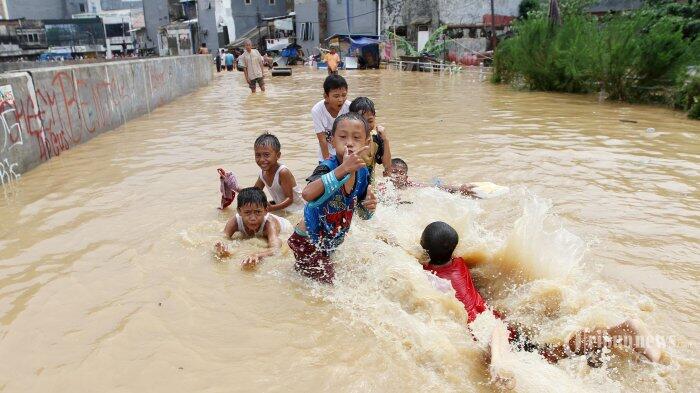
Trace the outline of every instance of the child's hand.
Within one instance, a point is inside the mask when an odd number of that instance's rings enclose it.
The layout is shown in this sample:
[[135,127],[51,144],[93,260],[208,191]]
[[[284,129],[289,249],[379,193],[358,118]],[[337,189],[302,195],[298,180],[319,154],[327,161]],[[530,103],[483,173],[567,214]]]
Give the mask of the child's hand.
[[241,261],[241,268],[245,270],[250,270],[255,268],[260,261],[262,259],[256,254],[254,254],[250,256]]
[[221,242],[217,242],[215,245],[215,251],[216,255],[220,258],[226,258],[231,256],[230,252],[226,246]]
[[357,151],[352,153],[353,154],[349,153],[347,146],[344,157],[343,162],[340,166],[345,174],[349,173],[353,173],[359,169],[366,166],[365,162],[362,158],[363,153],[369,149],[369,146],[364,146]]
[[378,200],[374,193],[370,190],[368,188],[366,197],[362,202],[362,206],[366,209],[371,212],[374,212],[376,209]]
[[388,134],[383,126],[377,125],[376,128],[377,132],[382,139],[383,140],[385,141],[388,140]]

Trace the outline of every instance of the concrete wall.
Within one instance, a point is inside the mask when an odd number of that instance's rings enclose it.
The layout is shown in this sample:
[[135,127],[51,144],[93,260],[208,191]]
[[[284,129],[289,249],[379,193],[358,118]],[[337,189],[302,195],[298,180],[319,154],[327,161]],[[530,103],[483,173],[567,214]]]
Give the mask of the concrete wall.
[[65,17],[69,17],[66,12],[66,5],[65,0],[7,0],[7,6],[9,17],[9,19],[19,18],[34,19],[61,19]]
[[[357,34],[376,35],[377,19],[377,4],[376,0],[328,0],[328,18],[327,33],[329,37],[335,34]],[[322,37],[323,40],[328,37]],[[348,13],[348,5],[349,7],[349,16]]]
[[[320,33],[318,11],[318,1],[306,0],[297,0],[294,5],[296,26],[297,42],[303,49],[307,55],[317,52],[319,51],[314,49],[319,46],[319,37]],[[307,40],[301,40],[302,24],[306,22],[310,22],[313,30],[313,39]]]
[[143,3],[144,14],[144,18],[146,26],[146,36],[147,34],[146,44],[148,48],[155,48],[157,53],[159,38],[159,30],[160,26],[169,24],[169,9],[167,0],[148,0]]
[[0,74],[0,91],[7,95],[7,85],[11,86],[14,99],[5,95],[0,104],[0,188],[11,186],[26,171],[82,143],[103,132],[111,130],[164,104],[209,83],[213,76],[210,56],[182,56],[177,57],[110,63],[37,69],[28,71]]
[[244,0],[231,0],[233,17],[235,22],[236,37],[239,37],[254,28],[260,23],[260,18],[281,16],[286,15],[286,4],[284,0],[275,0],[273,5],[269,4],[271,0],[250,0],[250,4],[246,4]]
[[[441,24],[465,24],[482,23],[483,15],[490,14],[490,1],[486,0],[383,0],[382,25],[383,30],[389,29],[400,26],[409,26],[413,24],[427,24],[435,28]],[[523,0],[494,0],[494,13],[500,15],[517,16],[519,4]]]
[[214,1],[210,0],[198,0],[198,20],[200,29],[199,32],[199,38],[201,43],[206,43],[208,48],[212,54],[217,52],[219,49],[219,44],[217,28],[216,9]]

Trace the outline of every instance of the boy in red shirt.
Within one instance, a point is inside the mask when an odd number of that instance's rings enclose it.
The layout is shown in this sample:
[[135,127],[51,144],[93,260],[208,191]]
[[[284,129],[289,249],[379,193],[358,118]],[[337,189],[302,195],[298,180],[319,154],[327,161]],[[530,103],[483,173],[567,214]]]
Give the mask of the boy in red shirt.
[[[620,344],[629,346],[636,352],[640,353],[653,362],[658,362],[661,354],[659,349],[651,345],[645,345],[645,338],[649,336],[638,320],[628,320],[616,326],[583,330],[570,335],[565,344],[555,345],[539,345],[529,342],[516,326],[508,326],[507,331],[504,324],[498,324],[492,333],[489,348],[490,365],[489,370],[493,381],[505,388],[513,388],[516,382],[504,374],[500,368],[504,357],[509,351],[509,341],[526,350],[536,350],[549,361],[554,362],[573,355],[588,355],[590,366],[600,366],[600,357],[602,348]],[[455,297],[463,303],[468,315],[468,322],[472,322],[481,313],[488,309],[487,304],[475,287],[469,271],[464,260],[459,257],[452,257],[459,240],[458,235],[454,228],[443,222],[438,221],[430,224],[424,229],[421,239],[421,246],[427,253],[429,261],[422,267],[438,277],[450,282],[455,292]],[[501,318],[500,314],[493,312],[496,317]]]

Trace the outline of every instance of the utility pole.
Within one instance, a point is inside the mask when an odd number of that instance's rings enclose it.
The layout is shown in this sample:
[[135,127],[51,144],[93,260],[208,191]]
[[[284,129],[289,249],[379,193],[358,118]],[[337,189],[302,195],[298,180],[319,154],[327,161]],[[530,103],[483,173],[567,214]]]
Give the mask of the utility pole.
[[490,0],[491,16],[491,38],[492,50],[496,51],[495,50],[497,43],[497,41],[495,29],[495,17],[494,4],[494,0]]

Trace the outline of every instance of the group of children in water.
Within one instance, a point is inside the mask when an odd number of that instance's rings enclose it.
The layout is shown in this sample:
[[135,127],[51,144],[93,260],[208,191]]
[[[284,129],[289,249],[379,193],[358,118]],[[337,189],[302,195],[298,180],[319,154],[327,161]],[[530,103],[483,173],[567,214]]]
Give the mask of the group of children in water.
[[[348,85],[341,75],[329,75],[324,82],[324,99],[318,102],[311,111],[319,148],[319,163],[302,189],[289,169],[280,163],[281,145],[277,137],[268,133],[261,134],[254,143],[255,160],[261,172],[253,187],[240,188],[232,173],[219,169],[222,196],[220,209],[230,205],[237,193],[237,213],[227,222],[224,232],[229,238],[239,231],[243,237],[257,236],[267,239],[269,247],[242,260],[243,267],[253,267],[264,258],[278,253],[285,238],[295,258],[294,270],[304,276],[330,285],[334,279],[333,252],[343,243],[355,214],[361,219],[370,220],[379,202],[370,185],[376,175],[375,164],[383,164],[383,176],[388,176],[397,189],[427,186],[408,179],[408,165],[400,158],[392,158],[388,132],[376,123],[375,105],[368,97],[359,97],[350,103],[347,99]],[[515,381],[501,369],[502,361],[512,345],[523,350],[536,351],[551,363],[575,355],[587,355],[590,366],[600,366],[603,349],[624,344],[652,361],[659,361],[661,351],[645,342],[646,332],[639,321],[629,320],[615,326],[583,330],[573,334],[561,345],[540,345],[532,343],[518,324],[497,324],[492,333],[489,349],[491,379],[500,387],[513,388]],[[430,223],[423,231],[420,242],[425,254],[422,264],[425,271],[449,282],[458,300],[463,303],[470,322],[489,309],[474,284],[465,261],[453,254],[459,240],[457,231],[445,222]],[[438,187],[444,191],[475,197],[469,185]],[[303,218],[294,226],[285,218],[271,212],[303,212]],[[232,254],[222,241],[215,246],[218,257],[227,257]],[[504,319],[502,314],[491,310],[497,318]],[[264,189],[268,190],[272,200],[268,202]]]

